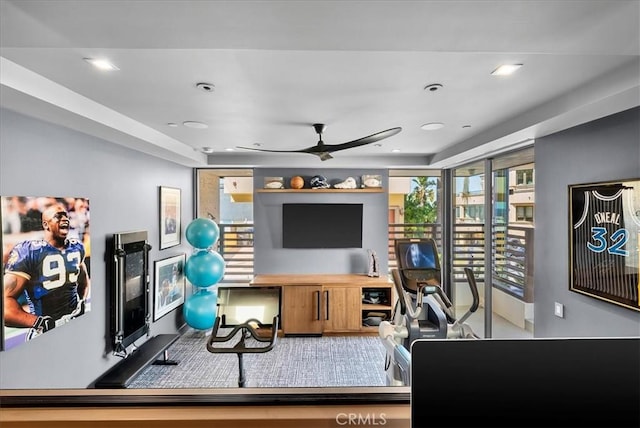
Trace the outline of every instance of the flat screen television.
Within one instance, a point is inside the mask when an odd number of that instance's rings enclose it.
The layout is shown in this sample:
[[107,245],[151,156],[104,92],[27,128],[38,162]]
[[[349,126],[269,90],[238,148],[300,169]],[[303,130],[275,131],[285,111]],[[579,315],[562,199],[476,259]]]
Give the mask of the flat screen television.
[[282,230],[283,248],[362,248],[363,204],[353,203],[285,203],[282,209]]
[[111,276],[110,280],[111,290],[111,335],[115,352],[124,352],[128,346],[147,333],[149,329],[149,292],[148,253],[151,248],[147,241],[147,231],[135,231],[114,234],[110,246],[112,255],[111,262]]

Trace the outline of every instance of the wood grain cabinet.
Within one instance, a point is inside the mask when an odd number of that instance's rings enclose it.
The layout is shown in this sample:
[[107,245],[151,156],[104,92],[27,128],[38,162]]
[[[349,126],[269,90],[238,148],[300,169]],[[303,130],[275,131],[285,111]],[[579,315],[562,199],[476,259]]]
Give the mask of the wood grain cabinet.
[[[365,275],[350,274],[286,275],[257,275],[249,285],[254,286],[282,286],[281,317],[282,332],[286,335],[320,335],[324,333],[339,334],[356,334],[360,333],[377,334],[378,326],[368,326],[362,323],[372,312],[390,317],[394,302],[393,285],[387,277],[372,278]],[[375,304],[371,304],[365,297],[370,294],[378,296]]]
[[286,308],[286,310],[281,310],[281,323],[283,334],[321,334],[323,331],[323,318],[322,285],[289,285],[282,287],[282,301],[281,308]]
[[360,330],[362,323],[361,315],[357,309],[361,303],[361,296],[360,287],[328,286],[323,286],[324,316],[323,332],[352,332]]

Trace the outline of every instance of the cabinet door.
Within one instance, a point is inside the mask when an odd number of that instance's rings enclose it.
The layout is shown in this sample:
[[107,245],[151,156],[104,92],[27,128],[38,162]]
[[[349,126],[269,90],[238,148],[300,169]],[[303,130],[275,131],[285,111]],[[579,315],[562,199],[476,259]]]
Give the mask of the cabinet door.
[[323,289],[324,305],[323,311],[324,319],[324,332],[337,332],[356,331],[360,330],[361,324],[361,313],[360,309],[361,301],[361,292],[359,287],[326,287]]
[[323,329],[322,310],[322,285],[291,285],[282,287],[282,329],[284,334],[321,334]]

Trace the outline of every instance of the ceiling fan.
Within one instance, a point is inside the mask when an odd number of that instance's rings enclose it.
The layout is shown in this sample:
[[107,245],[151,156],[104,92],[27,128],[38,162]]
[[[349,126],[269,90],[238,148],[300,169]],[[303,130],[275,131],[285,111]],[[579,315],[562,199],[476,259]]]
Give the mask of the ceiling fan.
[[403,128],[397,127],[389,129],[364,137],[351,141],[339,144],[325,144],[322,139],[322,134],[326,128],[325,124],[316,123],[312,125],[319,137],[319,142],[315,145],[307,148],[296,150],[273,150],[243,147],[237,147],[239,148],[267,152],[292,153],[306,153],[316,155],[323,161],[327,160],[332,158],[331,153],[343,150],[357,147],[373,143],[392,136],[400,132]]

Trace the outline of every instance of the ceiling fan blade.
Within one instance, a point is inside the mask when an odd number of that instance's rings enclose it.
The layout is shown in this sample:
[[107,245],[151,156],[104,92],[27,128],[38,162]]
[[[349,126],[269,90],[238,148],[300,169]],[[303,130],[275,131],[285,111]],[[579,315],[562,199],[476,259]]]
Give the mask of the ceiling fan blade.
[[237,146],[237,148],[257,151],[279,153],[306,153],[315,155],[319,157],[323,161],[333,158],[328,151],[322,149],[316,146],[310,147],[306,149],[296,150],[276,150],[262,149],[246,147]]
[[254,148],[248,147],[236,146],[236,148],[249,150],[266,152],[281,153],[309,153],[305,150],[307,149],[299,150],[274,150],[266,149]]
[[348,149],[365,145],[373,143],[392,136],[400,132],[403,129],[400,127],[396,127],[394,128],[388,129],[368,136],[344,143],[338,144],[324,144],[323,150],[331,152]]
[[274,150],[237,146],[237,148],[256,151],[278,153],[306,153],[316,155],[323,161],[333,158],[330,153],[337,151],[353,148],[373,143],[392,136],[400,132],[403,128],[399,127],[389,129],[364,137],[348,142],[340,144],[326,144],[322,141],[321,136],[325,126],[322,124],[313,124],[320,137],[318,144],[304,149],[294,150]]

